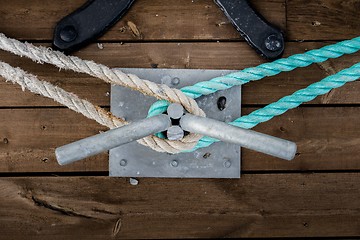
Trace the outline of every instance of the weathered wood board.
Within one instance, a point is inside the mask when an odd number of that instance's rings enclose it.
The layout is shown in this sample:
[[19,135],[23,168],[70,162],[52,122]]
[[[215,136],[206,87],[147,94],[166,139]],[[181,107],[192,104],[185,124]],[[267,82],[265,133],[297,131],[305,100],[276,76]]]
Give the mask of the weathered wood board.
[[[140,67],[151,68],[154,64],[160,68],[240,69],[255,66],[265,61],[255,54],[251,48],[245,43],[129,43],[125,44],[113,43],[104,43],[101,50],[95,43],[76,54],[82,58],[95,61],[113,67]],[[340,70],[352,66],[360,57],[360,52],[352,55],[348,55],[319,64],[314,64],[308,67],[270,77],[257,82],[250,83],[243,86],[242,104],[268,104],[284,96],[289,94]],[[109,97],[110,86],[102,81],[84,74],[77,74],[64,70],[60,71],[51,65],[45,64],[40,66],[30,60],[14,56],[8,53],[0,52],[0,58],[14,66],[18,66],[36,75],[43,80],[49,81],[97,104],[103,106],[109,106]],[[22,93],[19,86],[0,81],[0,107],[53,106],[60,106],[53,101],[27,92]],[[309,104],[360,104],[360,95],[358,94],[359,82],[352,82],[341,88],[333,90],[330,94],[320,97]],[[287,56],[323,46],[329,42],[287,43],[287,48],[284,56]]]
[[[244,237],[325,237],[344,238],[360,236],[359,206],[360,134],[360,117],[360,81],[348,84],[268,122],[257,126],[255,130],[294,141],[298,144],[298,153],[294,161],[282,161],[253,151],[243,150],[242,169],[244,173],[240,180],[162,179],[139,179],[139,185],[131,186],[126,178],[107,178],[108,159],[107,153],[61,168],[54,159],[54,147],[97,133],[105,128],[45,98],[21,91],[20,87],[5,82],[0,77],[0,239],[104,239]],[[94,43],[76,53],[77,56],[114,67],[241,69],[265,62],[244,41],[221,12],[211,0],[137,0],[129,13],[99,40],[101,47]],[[284,30],[287,42],[284,57],[357,36],[360,32],[360,0],[252,0],[251,2],[265,18]],[[0,4],[0,31],[11,37],[41,45],[50,46],[55,23],[81,5],[86,0],[34,1],[15,0]],[[246,114],[353,64],[360,61],[359,53],[247,84],[243,88],[243,113]],[[41,65],[0,51],[0,60],[18,66],[101,106],[108,108],[110,87],[99,80],[85,75],[57,69],[47,64]],[[129,21],[135,25],[140,34],[135,34],[129,26]]]
[[315,237],[337,236],[342,237],[360,235],[359,208],[358,200],[360,196],[360,177],[359,173],[320,173],[317,174],[244,174],[240,180],[216,180],[142,179],[138,186],[131,186],[125,179],[102,177],[34,177],[4,178],[0,180],[0,227],[0,237],[7,239],[22,239],[31,237],[31,239],[73,239],[150,238],[189,238],[198,237],[202,238],[213,237],[284,237],[288,236]]
[[[242,160],[242,171],[248,171],[291,171],[336,170],[360,170],[360,160],[353,154],[360,151],[360,127],[358,119],[360,119],[360,110],[356,107],[311,107],[293,110],[264,124],[260,124],[255,130],[294,141],[298,144],[298,153],[295,160],[289,162],[271,157],[260,153],[244,149]],[[58,172],[91,171],[108,171],[108,155],[104,154],[66,166],[59,166],[55,159],[54,151],[56,147],[96,134],[100,131],[107,130],[95,122],[67,109],[41,108],[43,109],[0,109],[0,172]],[[243,108],[243,114],[251,113],[255,108]]]

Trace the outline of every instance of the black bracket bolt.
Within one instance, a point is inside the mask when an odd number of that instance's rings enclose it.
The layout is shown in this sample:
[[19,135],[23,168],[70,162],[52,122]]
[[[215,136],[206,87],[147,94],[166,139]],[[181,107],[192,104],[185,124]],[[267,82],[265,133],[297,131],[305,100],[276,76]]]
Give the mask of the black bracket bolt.
[[77,32],[74,26],[68,25],[61,29],[60,34],[60,38],[65,42],[71,42],[75,40],[77,36]]
[[269,36],[265,39],[265,47],[270,51],[271,51],[275,52],[280,50],[283,46],[282,39],[280,39],[277,35],[273,34]]

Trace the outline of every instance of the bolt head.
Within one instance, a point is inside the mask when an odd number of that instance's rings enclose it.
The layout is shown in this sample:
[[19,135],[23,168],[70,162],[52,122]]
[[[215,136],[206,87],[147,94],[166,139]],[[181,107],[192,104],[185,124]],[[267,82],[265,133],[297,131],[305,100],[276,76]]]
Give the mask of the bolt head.
[[60,30],[60,38],[65,42],[71,42],[75,40],[77,36],[77,32],[74,26],[70,25],[69,25],[67,26],[66,26]]
[[278,36],[274,34],[273,34],[269,36],[265,39],[265,47],[270,51],[274,51],[272,52],[279,51],[283,46],[282,39]]
[[230,160],[226,160],[224,163],[224,167],[226,168],[230,168],[231,166],[231,161]]
[[127,164],[127,160],[125,159],[121,159],[120,162],[120,166],[126,166]]
[[171,163],[172,168],[173,167],[177,167],[179,164],[177,160],[173,160]]
[[180,83],[180,79],[178,77],[174,77],[173,79],[172,77],[171,83],[174,85],[178,85]]

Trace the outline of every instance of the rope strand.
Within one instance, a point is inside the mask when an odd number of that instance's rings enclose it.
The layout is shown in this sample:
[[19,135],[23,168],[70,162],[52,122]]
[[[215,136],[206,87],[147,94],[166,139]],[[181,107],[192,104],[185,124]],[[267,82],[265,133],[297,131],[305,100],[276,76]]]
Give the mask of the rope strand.
[[[214,78],[208,81],[199,82],[191,86],[187,86],[180,89],[188,96],[195,99],[201,96],[211,94],[221,90],[225,90],[235,86],[243,85],[251,81],[256,81],[270,76],[274,76],[282,72],[289,71],[302,67],[306,67],[314,63],[318,63],[323,62],[331,58],[337,58],[345,54],[351,54],[360,50],[360,37],[357,37],[350,40],[346,40],[335,44],[325,46],[319,49],[314,49],[301,54],[296,54],[286,58],[282,58],[272,62],[261,64],[255,67],[247,68],[237,72]],[[169,104],[167,101],[158,101],[150,107],[148,115],[152,116],[160,114],[166,110]]]
[[[112,113],[106,111],[98,106],[94,105],[88,101],[80,98],[75,94],[68,92],[61,88],[53,85],[51,83],[40,80],[35,76],[26,72],[20,68],[15,68],[8,64],[0,61],[0,76],[13,83],[19,84],[22,87],[22,91],[26,89],[33,93],[41,95],[50,98],[76,112],[80,113],[86,117],[94,120],[100,124],[109,127],[110,129],[122,126],[129,123],[123,119],[115,117]],[[161,139],[155,136],[149,136],[137,141],[142,145],[147,146],[159,152],[177,153],[194,148],[194,147],[201,136],[197,134],[193,134],[193,136],[189,138],[184,138],[183,141],[172,141],[165,139]]]
[[[149,116],[157,115],[165,111],[169,102],[177,102],[183,105],[187,111],[196,115],[205,116],[204,112],[200,109],[193,98],[223,90],[252,81],[259,80],[267,76],[273,76],[284,71],[290,71],[298,67],[306,67],[313,63],[323,62],[330,58],[336,58],[346,54],[350,54],[360,50],[360,37],[330,45],[300,54],[277,60],[271,63],[267,63],[224,76],[215,78],[205,82],[200,82],[192,86],[185,87],[180,90],[170,88],[165,85],[159,85],[149,81],[143,80],[132,74],[126,74],[117,69],[111,69],[103,65],[90,61],[83,60],[77,57],[64,55],[63,53],[42,47],[36,47],[28,43],[22,43],[14,39],[7,38],[4,34],[0,34],[0,48],[18,55],[28,57],[37,62],[41,63],[46,62],[58,67],[88,74],[101,79],[109,83],[128,87],[159,99],[149,110]],[[124,120],[118,118],[85,100],[80,99],[74,94],[66,91],[47,82],[38,80],[35,76],[27,73],[19,68],[14,68],[0,61],[0,75],[9,81],[20,84],[23,88],[53,99],[75,111],[82,113],[83,115],[111,128],[127,124]],[[324,94],[349,82],[354,81],[360,77],[360,62],[351,67],[300,90],[248,115],[237,119],[229,124],[244,128],[251,128],[262,122],[268,121],[274,117],[280,115],[304,102],[310,101],[319,95]],[[161,152],[177,153],[183,151],[192,151],[199,148],[208,146],[218,140],[205,137],[198,142],[201,136],[194,134],[190,134],[181,141],[171,141],[151,136],[142,139],[137,142]]]
[[120,69],[111,69],[107,66],[90,61],[81,59],[75,56],[68,56],[61,52],[52,50],[53,49],[40,46],[35,46],[29,43],[23,43],[15,39],[9,38],[2,33],[0,33],[0,49],[7,51],[19,56],[25,56],[38,63],[46,63],[51,64],[61,69],[70,70],[81,73],[85,73],[89,75],[103,80],[108,83],[123,86],[138,91],[146,95],[152,96],[158,99],[166,100],[170,102],[179,103],[184,106],[185,109],[195,115],[204,116],[206,115],[198,106],[196,102],[193,98],[187,96],[181,91],[179,89],[171,88],[163,84],[157,84],[147,80],[139,79],[136,75],[123,73]]
[[[303,89],[297,91],[290,95],[284,97],[279,100],[253,112],[248,115],[243,116],[230,123],[231,125],[243,128],[249,129],[254,127],[260,123],[268,121],[274,117],[282,114],[289,110],[297,107],[303,103],[308,102],[316,98],[317,96],[325,94],[336,88],[338,88],[349,82],[353,82],[360,78],[360,62],[351,67],[343,70],[333,75],[331,75],[318,82],[314,83]],[[198,144],[193,150],[209,146],[210,145],[215,142],[219,140],[208,137],[203,137]]]

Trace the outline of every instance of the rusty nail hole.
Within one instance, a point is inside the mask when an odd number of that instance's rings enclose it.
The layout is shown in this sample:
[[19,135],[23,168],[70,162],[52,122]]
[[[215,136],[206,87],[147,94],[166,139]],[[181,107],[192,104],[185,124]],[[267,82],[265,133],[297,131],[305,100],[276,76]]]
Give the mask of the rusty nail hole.
[[41,128],[42,130],[46,130],[47,127],[43,125]]
[[211,156],[211,153],[208,152],[204,154],[203,157],[205,159]]
[[303,225],[305,227],[309,227],[308,223],[306,222],[304,222]]
[[280,131],[283,132],[285,132],[285,128],[281,127],[280,126]]
[[48,158],[44,158],[43,157],[42,162],[47,163],[49,159]]
[[10,141],[6,138],[4,138],[3,141],[4,144],[8,144],[9,142]]

